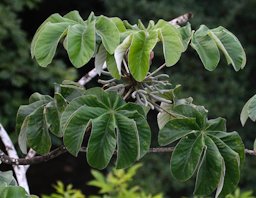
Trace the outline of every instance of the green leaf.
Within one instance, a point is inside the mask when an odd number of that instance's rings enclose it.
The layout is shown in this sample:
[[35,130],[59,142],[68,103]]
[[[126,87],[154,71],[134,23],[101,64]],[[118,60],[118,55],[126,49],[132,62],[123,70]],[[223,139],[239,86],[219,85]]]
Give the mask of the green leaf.
[[221,176],[222,170],[222,163],[223,159],[217,147],[214,143],[212,139],[206,136],[204,138],[206,147],[203,156],[202,160],[199,165],[196,180],[195,189],[194,193],[197,195],[208,195],[212,193],[218,185]]
[[[136,122],[134,120],[130,119],[125,116],[121,114],[117,114],[116,118],[117,132],[117,156],[116,167],[119,168],[125,168],[130,166],[136,161],[140,154],[138,130],[136,126]],[[129,130],[126,129],[130,128],[129,129]]]
[[187,136],[182,138],[176,147],[172,155],[171,162],[171,167],[172,173],[177,180],[185,181],[192,177],[199,163],[200,159],[201,156],[204,149],[204,145],[203,136],[201,135],[197,136],[189,135]]
[[48,127],[45,120],[44,109],[45,111],[44,106],[41,106],[28,116],[26,117],[25,121],[26,125],[22,125],[22,130],[26,131],[23,133],[26,133],[28,146],[34,149],[37,153],[42,154],[44,154],[50,151],[51,145],[51,139],[48,131]]
[[158,140],[159,144],[162,146],[164,146],[169,144],[189,134],[194,133],[198,133],[199,127],[197,124],[195,119],[193,118],[186,118],[182,119],[175,119],[171,120],[159,131]]
[[65,80],[61,83],[63,84],[56,84],[55,88],[57,89],[56,92],[60,93],[65,99],[65,100],[69,101],[69,102],[78,97],[84,94],[85,90],[84,87],[77,83],[72,81],[66,80]]
[[56,51],[57,46],[62,37],[63,38],[70,23],[68,22],[55,23],[47,22],[41,29],[38,36],[37,40],[35,41],[34,52],[35,57],[39,65],[45,67],[49,64],[51,63]]
[[240,115],[240,121],[242,125],[243,126],[244,126],[246,122],[249,117],[249,115],[248,108],[250,103],[252,99],[253,98],[250,98],[243,107],[243,108]]
[[[69,152],[74,155],[77,155],[81,147],[84,136],[86,130],[91,131],[88,143],[87,161],[93,167],[101,169],[107,166],[116,149],[117,156],[116,165],[119,168],[124,168],[129,166],[148,151],[150,143],[150,129],[145,118],[145,114],[142,108],[135,104],[126,104],[115,92],[105,92],[99,88],[93,88],[86,91],[85,95],[73,100],[67,107],[63,113],[61,119],[61,126],[64,133],[64,143]],[[92,125],[92,129],[88,127]]]
[[0,187],[0,190],[1,198],[30,198],[30,197],[26,191],[25,192],[24,188],[17,186],[10,186],[6,187]]
[[[76,156],[80,150],[84,135],[86,130],[89,125],[89,121],[94,118],[96,118],[104,113],[103,109],[102,109],[98,107],[97,109],[98,104],[97,99],[95,96],[82,96],[72,101],[67,107],[63,113],[61,119],[61,126],[64,133],[64,143],[68,151],[72,154]],[[86,105],[91,104],[91,107]]]
[[187,25],[179,28],[180,29],[178,29],[181,35],[184,48],[183,53],[187,48],[189,43],[192,37],[192,32],[190,23],[187,23]]
[[144,79],[147,74],[149,70],[150,58],[150,54],[157,42],[157,32],[155,31],[146,32],[144,31],[140,31],[133,34],[132,42],[130,48],[128,55],[128,65],[131,73],[135,80],[140,81],[144,80]]
[[49,102],[45,107],[45,120],[48,127],[51,132],[52,133],[58,137],[62,137],[62,133],[61,133],[59,120],[56,120],[56,118],[59,119],[58,111],[54,102]]
[[54,23],[60,23],[65,21],[62,16],[61,16],[58,14],[53,14],[47,18],[39,27],[36,32],[32,40],[31,47],[31,57],[34,58],[35,52],[35,45],[41,33],[41,31],[45,25],[45,24],[49,22]]
[[100,37],[105,48],[109,54],[113,54],[114,52],[114,51],[119,44],[120,40],[120,36],[119,31],[114,23],[108,18],[104,16],[99,16],[96,21],[96,32]]
[[240,158],[240,164],[242,165],[244,161],[245,157],[245,148],[243,142],[241,138],[237,132],[232,132],[228,133],[222,132],[217,132],[216,135],[216,137],[220,138],[221,140],[233,150],[237,153],[239,154]]
[[66,49],[68,53],[70,61],[71,61],[74,66],[78,68],[84,66],[93,57],[95,49],[95,44],[96,40],[95,35],[95,23],[93,22],[86,25],[88,26],[77,24],[78,25],[69,26],[66,39],[67,41]]
[[33,103],[37,101],[51,101],[52,99],[53,98],[47,95],[43,95],[37,92],[33,93],[29,98],[29,104]]
[[226,120],[223,118],[219,117],[219,118],[207,120],[207,125],[206,130],[211,131],[226,131]]
[[248,110],[250,119],[255,122],[256,120],[256,95],[253,97],[252,98],[250,102],[249,101]]
[[20,106],[17,113],[16,122],[16,131],[19,132],[18,143],[20,148],[22,152],[26,154],[27,152],[27,132],[26,132],[28,121],[26,118],[39,108],[45,106],[47,103],[52,101],[53,99],[49,96],[45,95],[47,96],[40,95],[42,94],[34,93],[36,94],[32,94],[30,98],[30,102],[34,102],[28,105],[24,105]]
[[132,39],[132,35],[128,35],[123,41],[115,50],[114,55],[116,62],[118,71],[121,76],[121,72],[122,62],[124,58],[124,56],[128,51],[129,48],[131,44]]
[[122,79],[121,78],[120,73],[119,73],[117,65],[115,59],[114,55],[111,55],[107,53],[106,64],[107,64],[107,68],[111,75],[118,80]]
[[[134,120],[136,122],[136,126],[138,131],[139,140],[140,150],[140,154],[138,157],[138,159],[142,158],[148,151],[150,147],[151,139],[151,133],[150,128],[145,117],[146,116],[137,112],[141,112],[141,109],[139,109],[134,105],[130,105],[133,103],[128,103],[122,107],[122,112],[119,108],[119,113],[121,113],[129,118]],[[134,108],[138,111],[131,112],[132,108],[133,110]],[[144,111],[143,114],[145,114]],[[137,106],[139,106],[138,104]],[[124,110],[125,109],[127,110]]]
[[126,32],[126,29],[123,22],[120,18],[116,17],[112,17],[110,18],[113,23],[115,24],[119,31],[119,32],[123,33],[121,32]]
[[[100,46],[97,53],[95,57],[95,66],[96,72],[100,75],[104,67],[106,66],[106,63],[107,53],[103,45],[100,45]],[[105,66],[104,65],[105,63]]]
[[220,26],[220,27],[210,30],[208,34],[216,43],[219,48],[224,54],[228,63],[228,64],[232,64],[232,65],[236,72],[237,71],[244,68],[246,63],[246,56],[243,48],[236,36],[229,31],[223,27]]
[[69,19],[73,21],[77,22],[83,25],[84,25],[84,21],[79,14],[80,13],[76,10],[72,11],[70,11],[70,12],[63,16],[63,18]]
[[[39,107],[44,105],[51,101],[53,99],[50,96],[48,97],[41,97],[43,98],[39,100],[34,102],[32,98],[29,100],[34,103],[32,103],[28,105],[21,105],[18,110],[16,118],[16,131],[19,132],[21,128],[23,122],[26,117]],[[32,96],[34,97],[35,95],[33,94]]]
[[197,106],[192,104],[184,105],[186,104],[183,104],[175,106],[173,110],[178,114],[180,114],[180,116],[191,118],[195,118],[196,120],[196,122],[200,128],[202,128],[204,127],[206,122],[206,118],[207,112],[204,107],[200,106]]
[[17,184],[17,183],[13,175],[13,172],[11,171],[6,171],[4,172],[0,171],[0,187],[10,186],[8,185],[16,186]]
[[191,45],[197,52],[204,66],[207,70],[212,71],[216,68],[219,62],[220,58],[220,54],[217,46],[213,39],[208,35],[209,30],[206,26],[202,25],[201,25],[199,29],[193,34],[192,39]]
[[89,139],[88,146],[87,160],[90,166],[95,167],[99,169],[101,169],[105,168],[108,164],[111,158],[114,153],[116,146],[116,140],[115,127],[116,129],[115,123],[115,119],[114,115],[108,114],[103,114],[103,115],[97,118],[92,121],[92,127],[91,134]]
[[240,179],[240,159],[239,154],[234,151],[220,139],[213,136],[211,136],[211,139],[214,141],[218,148],[221,154],[224,159],[225,165],[225,173],[224,182],[220,196],[224,196],[231,192],[233,192],[237,186],[238,183]]
[[166,66],[171,66],[177,63],[180,58],[181,54],[184,50],[185,47],[183,45],[181,36],[177,28],[176,27],[161,19],[162,20],[159,20],[155,27],[155,28],[159,28],[159,37],[163,44],[163,49]]
[[65,100],[60,94],[56,93],[55,94],[54,101],[53,101],[49,103],[45,106],[45,117],[47,124],[48,127],[51,132],[58,137],[62,137],[63,136],[63,132],[60,128],[60,120],[61,116],[67,105],[66,101]]

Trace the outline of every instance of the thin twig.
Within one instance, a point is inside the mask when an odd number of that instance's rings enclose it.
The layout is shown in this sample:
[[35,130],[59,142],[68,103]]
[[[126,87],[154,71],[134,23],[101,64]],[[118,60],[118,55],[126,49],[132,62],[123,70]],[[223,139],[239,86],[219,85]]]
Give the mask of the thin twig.
[[146,78],[146,79],[154,75],[161,70],[166,66],[166,63],[163,64],[157,68],[154,72],[150,73]]

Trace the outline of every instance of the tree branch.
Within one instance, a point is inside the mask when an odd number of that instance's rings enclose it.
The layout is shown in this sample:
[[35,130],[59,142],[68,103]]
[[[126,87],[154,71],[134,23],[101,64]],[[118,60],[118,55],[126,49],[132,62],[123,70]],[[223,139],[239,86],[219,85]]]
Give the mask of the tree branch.
[[[8,158],[13,159],[19,159],[15,148],[7,132],[2,125],[1,123],[0,126],[0,137],[3,143],[8,154],[8,156],[6,155]],[[12,163],[10,164],[14,166],[13,167],[16,177],[18,184],[21,186],[29,193],[29,188],[26,176],[26,168],[23,166],[16,166],[20,164]],[[2,158],[0,157],[0,161],[2,161]],[[0,156],[2,153],[3,153],[1,150]]]
[[[49,161],[50,160],[56,158],[61,155],[68,152],[66,148],[63,146],[61,146],[57,148],[45,155],[40,156],[36,156],[32,158],[14,158],[10,157],[0,150],[0,161],[2,161],[2,163],[12,165],[29,165],[36,164]],[[148,153],[170,153],[174,151],[174,147],[155,147],[149,149]],[[245,149],[245,153],[249,155],[256,156],[256,151]],[[87,152],[87,148],[86,147],[82,147],[80,150],[80,152]]]

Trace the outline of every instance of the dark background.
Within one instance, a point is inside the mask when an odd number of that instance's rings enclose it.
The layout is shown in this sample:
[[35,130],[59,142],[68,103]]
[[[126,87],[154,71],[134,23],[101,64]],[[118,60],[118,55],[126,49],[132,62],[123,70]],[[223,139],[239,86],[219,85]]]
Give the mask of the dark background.
[[[15,142],[18,140],[15,132],[15,116],[19,105],[28,103],[28,97],[36,91],[46,94],[52,94],[54,81],[59,83],[64,79],[76,80],[94,67],[92,62],[76,72],[71,65],[64,51],[60,48],[52,64],[46,68],[41,68],[30,58],[29,45],[36,30],[43,21],[50,15],[54,13],[59,13],[63,15],[72,10],[78,10],[85,20],[92,10],[97,15],[117,16],[136,24],[138,18],[147,23],[149,19],[157,20],[161,18],[169,20],[187,12],[192,12],[194,16],[191,22],[193,30],[199,28],[200,24],[204,24],[211,28],[223,25],[238,37],[245,49],[247,56],[247,65],[244,70],[236,72],[223,61],[215,71],[209,72],[204,69],[196,53],[192,50],[186,51],[177,65],[164,72],[170,74],[172,84],[182,84],[182,97],[193,96],[195,104],[204,105],[209,111],[210,117],[223,117],[227,119],[228,131],[237,130],[242,137],[247,148],[252,148],[253,142],[256,136],[254,123],[249,120],[243,129],[238,118],[243,106],[248,99],[256,93],[256,70],[255,63],[256,41],[256,17],[255,13],[256,5],[256,0],[217,0],[213,1],[207,0],[182,0],[178,1],[170,0],[124,0],[120,1],[108,0],[89,0],[85,1],[77,0],[20,0],[1,0],[0,5],[0,121],[8,131]],[[52,191],[51,185],[57,180],[61,180],[65,183],[71,183],[77,188],[82,189],[87,195],[97,190],[86,186],[86,182],[91,179],[90,169],[86,163],[85,154],[81,153],[78,158],[74,158],[67,154],[49,162],[31,167],[28,172],[28,180],[33,194],[46,194]],[[168,197],[191,196],[193,189],[193,180],[186,183],[179,183],[171,176],[169,168],[169,154],[148,154],[142,161],[144,167],[139,170],[134,183],[142,186],[149,193],[163,192]],[[242,172],[242,178],[239,186],[243,189],[256,189],[256,183],[254,179],[256,175],[256,163],[255,158],[247,156]],[[157,50],[154,66],[158,66],[165,60]],[[156,114],[149,114],[150,123],[155,122]],[[152,131],[156,134],[157,126],[152,125]],[[86,86],[95,86],[96,79]],[[156,146],[156,141],[153,137],[152,146]],[[7,168],[1,165],[3,169]]]

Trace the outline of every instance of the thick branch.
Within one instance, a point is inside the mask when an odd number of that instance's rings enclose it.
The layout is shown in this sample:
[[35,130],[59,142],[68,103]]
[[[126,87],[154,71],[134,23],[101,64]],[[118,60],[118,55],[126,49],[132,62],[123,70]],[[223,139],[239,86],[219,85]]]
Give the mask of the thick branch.
[[[40,156],[36,156],[32,158],[12,158],[7,155],[2,151],[0,149],[0,159],[2,162],[3,163],[11,165],[29,165],[36,164],[48,161],[57,157],[67,152],[66,148],[63,146],[57,148],[45,155]],[[175,147],[155,147],[149,149],[148,153],[169,153],[173,152],[174,148]],[[252,150],[246,149],[245,148],[245,152],[246,154],[256,156],[256,152]],[[80,152],[87,152],[87,151],[86,147],[82,147],[80,150]]]
[[[8,154],[8,156],[6,155],[8,158],[17,159],[18,159],[18,155],[14,146],[7,132],[2,125],[1,123],[0,125],[0,137],[5,147]],[[21,186],[29,193],[29,188],[26,176],[26,170],[24,166],[16,166],[19,164],[12,163],[10,164],[14,166],[13,167],[16,177],[18,184]],[[0,154],[1,156],[1,152]]]
[[67,151],[65,147],[64,146],[60,146],[62,147],[59,147],[45,155],[39,156],[35,156],[31,158],[14,158],[10,157],[4,153],[4,152],[0,150],[0,161],[2,161],[2,163],[13,165],[27,165],[36,164],[48,161],[57,157],[62,154],[66,153]]

